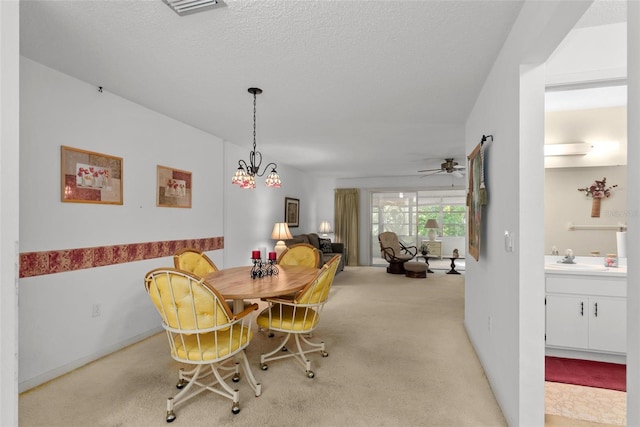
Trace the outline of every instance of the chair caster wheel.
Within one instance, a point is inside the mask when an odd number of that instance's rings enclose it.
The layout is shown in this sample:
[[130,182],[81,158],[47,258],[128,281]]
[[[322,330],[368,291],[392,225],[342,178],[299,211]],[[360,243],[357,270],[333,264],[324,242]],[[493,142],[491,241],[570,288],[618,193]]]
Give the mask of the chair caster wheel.
[[269,332],[268,335],[269,339],[270,338],[274,337],[274,333],[273,332]]
[[329,356],[328,352],[324,351],[321,352],[322,357],[326,357],[325,358]]
[[261,369],[264,371],[268,370],[268,365],[264,363],[261,365]]
[[286,347],[282,347],[282,351],[284,352],[288,351]]
[[186,380],[182,379],[180,379],[176,385],[177,390],[178,389],[181,389],[185,387],[186,386],[188,382]]
[[232,378],[233,383],[234,382],[238,382],[240,381],[240,377],[239,374],[235,374]]
[[235,415],[239,413],[240,411],[240,409],[239,404],[235,403],[232,408],[232,413]]
[[173,422],[176,418],[175,412],[171,411],[167,413],[166,422],[169,423]]
[[311,379],[313,379],[315,377],[315,373],[312,371],[307,371],[307,377]]

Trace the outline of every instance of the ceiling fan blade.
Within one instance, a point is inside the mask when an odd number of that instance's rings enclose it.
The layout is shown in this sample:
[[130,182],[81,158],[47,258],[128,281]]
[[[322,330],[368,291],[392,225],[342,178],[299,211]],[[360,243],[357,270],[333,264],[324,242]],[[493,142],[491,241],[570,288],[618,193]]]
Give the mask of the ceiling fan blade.
[[421,170],[417,171],[418,173],[431,172],[437,172],[441,171],[441,168],[439,168],[435,169]]
[[425,174],[424,174],[419,177],[422,178],[438,174],[441,174],[442,172],[439,168],[438,170],[434,170],[426,171],[424,172],[430,172]]

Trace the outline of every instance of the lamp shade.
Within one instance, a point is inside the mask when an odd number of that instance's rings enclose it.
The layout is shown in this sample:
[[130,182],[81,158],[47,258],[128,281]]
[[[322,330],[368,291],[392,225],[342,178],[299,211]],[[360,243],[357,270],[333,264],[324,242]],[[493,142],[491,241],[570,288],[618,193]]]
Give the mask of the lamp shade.
[[288,227],[288,224],[283,222],[284,223],[276,223],[274,226],[272,233],[271,238],[276,240],[291,239],[292,239],[292,236]]
[[430,229],[435,228],[439,228],[439,226],[436,220],[434,219],[428,219],[426,223],[424,228]]
[[439,225],[435,219],[428,219],[425,225],[425,228],[429,230],[428,233],[428,238],[430,241],[434,241],[436,237],[436,234],[435,229],[439,229]]
[[320,225],[319,232],[322,233],[332,233],[332,229],[331,224],[327,221],[322,221]]

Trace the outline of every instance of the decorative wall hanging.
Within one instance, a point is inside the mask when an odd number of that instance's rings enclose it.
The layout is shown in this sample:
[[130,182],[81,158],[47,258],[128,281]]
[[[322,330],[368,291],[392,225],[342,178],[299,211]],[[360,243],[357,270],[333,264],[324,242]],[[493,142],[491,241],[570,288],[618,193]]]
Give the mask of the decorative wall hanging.
[[474,149],[468,157],[468,177],[469,181],[467,198],[468,214],[468,252],[477,261],[479,258],[481,238],[481,221],[482,205],[486,204],[487,200],[487,193],[484,178],[484,142],[489,138],[493,139],[493,135],[483,136],[481,141]]
[[299,199],[285,197],[285,221],[288,225],[288,227],[299,227]]
[[73,148],[61,145],[61,202],[86,203],[112,204],[123,205],[122,176],[123,158]]
[[157,207],[164,207],[191,208],[192,190],[192,173],[187,171],[172,168],[158,165],[157,168]]
[[611,195],[611,190],[618,185],[614,185],[607,187],[606,182],[606,176],[601,181],[595,180],[591,186],[583,188],[578,188],[578,191],[583,191],[587,197],[592,197],[592,202],[591,217],[598,218],[600,217],[601,204],[602,198],[609,198]]

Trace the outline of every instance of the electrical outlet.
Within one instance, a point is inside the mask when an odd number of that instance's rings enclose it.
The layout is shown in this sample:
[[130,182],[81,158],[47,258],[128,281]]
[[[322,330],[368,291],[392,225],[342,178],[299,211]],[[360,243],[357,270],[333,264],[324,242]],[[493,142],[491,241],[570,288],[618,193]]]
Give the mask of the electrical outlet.
[[92,309],[92,317],[97,317],[101,316],[101,308],[100,304],[93,304]]

